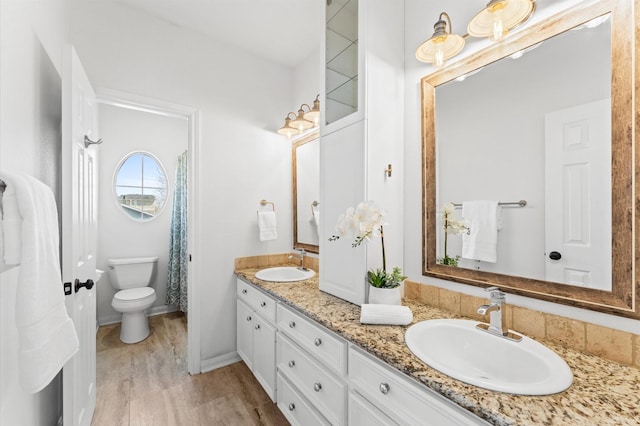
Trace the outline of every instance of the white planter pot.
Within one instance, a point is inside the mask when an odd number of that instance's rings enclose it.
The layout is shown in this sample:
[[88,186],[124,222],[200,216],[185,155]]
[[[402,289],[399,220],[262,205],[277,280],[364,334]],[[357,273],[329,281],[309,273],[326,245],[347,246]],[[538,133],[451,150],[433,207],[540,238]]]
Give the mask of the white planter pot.
[[369,285],[369,291],[368,304],[377,304],[400,305],[401,303],[401,288],[400,286],[393,288],[380,288],[374,287]]

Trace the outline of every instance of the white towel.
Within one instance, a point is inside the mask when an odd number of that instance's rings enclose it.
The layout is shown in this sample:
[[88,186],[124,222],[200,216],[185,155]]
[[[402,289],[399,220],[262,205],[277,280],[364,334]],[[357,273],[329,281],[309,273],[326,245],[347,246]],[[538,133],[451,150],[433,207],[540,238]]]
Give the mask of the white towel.
[[313,221],[315,225],[318,235],[319,237],[320,235],[320,214],[319,210],[315,209],[312,209]]
[[395,305],[371,304],[363,304],[361,307],[361,312],[360,323],[365,324],[392,325],[407,325],[413,321],[413,315],[409,307],[405,306]]
[[[21,247],[20,266],[16,299],[16,322],[19,339],[19,373],[22,386],[29,393],[39,392],[53,379],[68,360],[78,351],[79,343],[75,328],[66,311],[63,287],[61,279],[57,209],[52,191],[46,185],[34,178],[25,174],[4,174],[0,177],[14,193],[18,211],[22,219],[20,230]],[[2,202],[6,212],[7,201],[14,202],[5,198]]]
[[470,233],[462,233],[462,257],[468,259],[477,260],[495,263],[497,260],[497,253],[498,231],[501,227],[500,210],[497,201],[464,201],[462,209],[462,216],[469,224]]
[[4,262],[7,265],[16,265],[20,264],[21,252],[21,234],[20,230],[22,225],[22,219],[18,210],[18,204],[15,186],[8,185],[2,197],[2,242]]
[[276,216],[274,211],[257,211],[258,218],[259,236],[260,241],[268,241],[277,239]]

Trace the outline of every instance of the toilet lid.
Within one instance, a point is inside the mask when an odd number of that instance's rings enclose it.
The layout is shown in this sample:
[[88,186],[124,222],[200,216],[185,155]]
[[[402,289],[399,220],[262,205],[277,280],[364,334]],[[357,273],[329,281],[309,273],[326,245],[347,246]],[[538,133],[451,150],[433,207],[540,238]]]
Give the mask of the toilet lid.
[[147,297],[151,295],[155,292],[153,288],[149,287],[142,287],[140,288],[136,288],[123,290],[119,291],[115,294],[114,298],[125,301],[136,300]]

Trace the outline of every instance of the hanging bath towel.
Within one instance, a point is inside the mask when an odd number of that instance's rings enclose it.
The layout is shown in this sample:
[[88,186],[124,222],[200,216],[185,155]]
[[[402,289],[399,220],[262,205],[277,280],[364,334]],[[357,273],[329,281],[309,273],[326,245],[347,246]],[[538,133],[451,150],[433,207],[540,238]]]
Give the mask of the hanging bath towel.
[[494,263],[497,261],[497,253],[498,231],[500,228],[500,210],[497,201],[464,201],[462,209],[462,217],[468,221],[470,232],[462,234],[462,257],[468,259],[484,261]]
[[39,392],[55,377],[65,364],[79,350],[79,342],[74,325],[67,313],[61,275],[59,252],[59,234],[57,210],[53,194],[49,187],[33,177],[21,173],[11,174],[3,173],[0,177],[7,185],[3,198],[3,209],[11,211],[18,211],[21,218],[20,231],[20,247],[18,283],[16,295],[16,323],[19,339],[19,374],[22,387],[29,393]]

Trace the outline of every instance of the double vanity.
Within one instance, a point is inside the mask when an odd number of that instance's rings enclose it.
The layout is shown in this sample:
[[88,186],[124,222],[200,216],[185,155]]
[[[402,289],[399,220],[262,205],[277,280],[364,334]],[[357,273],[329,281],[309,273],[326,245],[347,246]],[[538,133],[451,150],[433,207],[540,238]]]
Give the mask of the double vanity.
[[[391,424],[454,425],[599,424],[640,425],[640,407],[639,403],[640,372],[635,369],[548,343],[543,346],[523,335],[522,343],[530,348],[519,354],[509,352],[513,346],[480,346],[501,338],[488,335],[478,340],[475,347],[466,346],[464,353],[455,353],[455,345],[446,344],[459,339],[467,341],[474,336],[476,323],[409,299],[402,300],[413,311],[414,321],[408,326],[360,325],[360,307],[319,291],[317,274],[301,281],[267,281],[256,278],[259,268],[241,268],[237,270],[238,352],[272,399],[293,425],[387,425]],[[507,382],[502,392],[490,391],[491,383],[471,385],[472,377],[451,377],[461,372],[471,374],[478,366],[488,372],[493,367],[496,381]],[[545,396],[545,373],[548,380],[568,379],[562,364],[570,366],[569,383],[573,372],[573,382],[567,390]],[[430,363],[452,362],[453,370],[445,374],[423,362],[426,356],[441,356]],[[286,268],[268,273],[297,274]],[[521,388],[510,388],[513,377]],[[540,348],[552,354],[535,355]],[[430,350],[429,345],[438,345],[438,351]],[[281,279],[276,275],[267,279]]]

